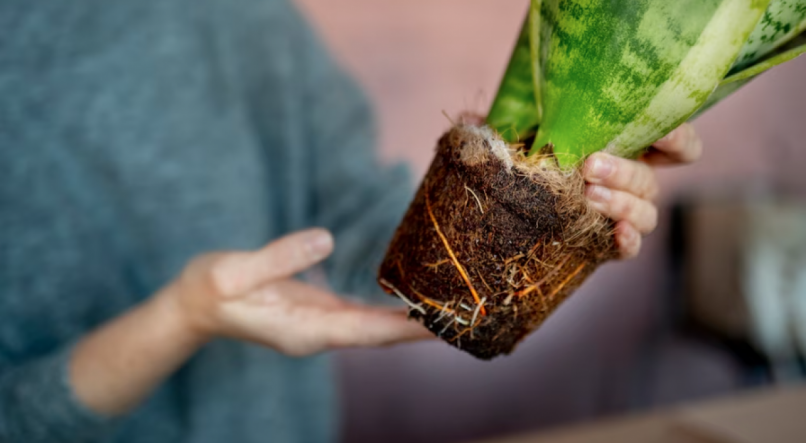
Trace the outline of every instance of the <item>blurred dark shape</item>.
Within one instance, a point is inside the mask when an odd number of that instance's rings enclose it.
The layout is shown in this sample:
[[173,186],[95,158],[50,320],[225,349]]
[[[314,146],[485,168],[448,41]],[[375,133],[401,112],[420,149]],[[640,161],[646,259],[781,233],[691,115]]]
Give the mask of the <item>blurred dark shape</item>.
[[684,278],[682,320],[689,332],[717,342],[731,351],[745,368],[748,383],[785,382],[804,377],[806,350],[806,202],[773,194],[764,196],[736,195],[729,197],[695,197],[677,207],[676,233],[680,264]]

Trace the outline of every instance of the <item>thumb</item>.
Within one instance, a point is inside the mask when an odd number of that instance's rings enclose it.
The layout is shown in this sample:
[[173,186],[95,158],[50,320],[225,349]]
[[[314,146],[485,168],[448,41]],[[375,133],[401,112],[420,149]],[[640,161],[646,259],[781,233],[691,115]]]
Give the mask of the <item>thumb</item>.
[[225,295],[232,296],[243,294],[272,281],[289,277],[301,272],[323,260],[332,252],[334,243],[332,235],[326,229],[314,228],[290,234],[272,242],[263,248],[253,252],[228,254],[222,257],[214,270],[220,291]]

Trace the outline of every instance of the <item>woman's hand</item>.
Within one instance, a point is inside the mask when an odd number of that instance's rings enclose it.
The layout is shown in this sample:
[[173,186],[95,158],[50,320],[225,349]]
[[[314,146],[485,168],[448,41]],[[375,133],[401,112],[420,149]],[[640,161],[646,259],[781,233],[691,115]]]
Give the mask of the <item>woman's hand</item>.
[[258,251],[215,253],[200,257],[190,263],[181,276],[163,295],[174,299],[188,327],[204,338],[222,336],[257,342],[288,355],[301,356],[336,348],[363,346],[379,346],[433,337],[423,326],[407,319],[406,310],[366,306],[344,300],[327,291],[291,278],[324,259],[331,253],[333,246],[332,236],[323,229],[312,229],[291,234],[273,242]]
[[253,341],[290,355],[301,356],[335,348],[358,346],[378,346],[433,337],[423,326],[407,319],[406,310],[367,307],[339,299],[334,294],[290,278],[330,255],[334,241],[326,230],[312,229],[288,235],[255,252],[229,252],[204,255],[191,262],[181,276],[146,301],[102,325],[77,343],[70,359],[70,385],[76,396],[86,407],[101,414],[114,416],[126,413],[142,402],[161,382],[178,368],[210,339],[220,336]]
[[588,184],[586,194],[592,207],[616,221],[616,241],[623,258],[631,258],[637,255],[641,245],[641,236],[649,233],[654,230],[657,224],[658,212],[653,202],[658,193],[658,185],[653,169],[649,166],[673,165],[689,163],[698,159],[702,151],[702,144],[692,125],[685,123],[654,144],[646,154],[638,161],[632,161],[601,153],[592,154],[587,161],[583,170],[583,175]]

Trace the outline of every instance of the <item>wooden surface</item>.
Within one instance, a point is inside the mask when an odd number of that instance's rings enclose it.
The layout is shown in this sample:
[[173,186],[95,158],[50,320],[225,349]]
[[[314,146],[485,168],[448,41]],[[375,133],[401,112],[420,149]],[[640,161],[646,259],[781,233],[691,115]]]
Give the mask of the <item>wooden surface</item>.
[[806,386],[801,385],[749,393],[701,404],[695,404],[639,416],[603,421],[542,434],[528,435],[489,441],[484,443],[616,443],[629,442],[654,443],[806,443]]

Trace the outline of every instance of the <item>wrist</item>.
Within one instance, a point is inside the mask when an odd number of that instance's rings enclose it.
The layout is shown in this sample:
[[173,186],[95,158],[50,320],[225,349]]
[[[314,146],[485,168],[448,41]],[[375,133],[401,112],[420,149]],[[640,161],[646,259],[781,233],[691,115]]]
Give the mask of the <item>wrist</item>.
[[152,308],[158,312],[158,317],[164,322],[172,326],[175,335],[184,342],[197,346],[201,346],[214,338],[214,334],[195,319],[193,314],[189,310],[179,299],[178,288],[172,284],[162,290],[152,298],[150,302]]

